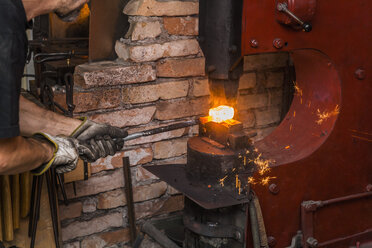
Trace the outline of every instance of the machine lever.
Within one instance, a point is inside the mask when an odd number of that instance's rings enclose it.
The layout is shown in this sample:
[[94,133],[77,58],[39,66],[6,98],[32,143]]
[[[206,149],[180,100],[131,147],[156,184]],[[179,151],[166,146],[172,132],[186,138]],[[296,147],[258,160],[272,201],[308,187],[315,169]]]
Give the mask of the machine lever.
[[310,23],[306,22],[304,22],[295,15],[287,8],[287,4],[285,3],[278,3],[277,6],[277,10],[285,13],[292,18],[299,24],[302,26],[303,31],[308,32],[310,32],[312,29],[312,25]]

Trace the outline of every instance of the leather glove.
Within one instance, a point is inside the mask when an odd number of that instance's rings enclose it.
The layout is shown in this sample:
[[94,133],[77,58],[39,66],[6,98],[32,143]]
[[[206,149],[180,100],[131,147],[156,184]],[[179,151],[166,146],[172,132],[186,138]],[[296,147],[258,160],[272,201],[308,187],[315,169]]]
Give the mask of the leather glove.
[[51,167],[56,168],[56,173],[65,173],[71,171],[75,169],[77,164],[79,155],[78,150],[78,140],[69,137],[59,136],[52,136],[48,134],[44,133],[37,133],[32,136],[35,139],[47,141],[55,146],[55,151],[52,159],[48,162],[31,171],[32,174],[37,175],[41,175],[45,172]]
[[79,142],[80,145],[79,150],[81,157],[89,162],[95,161],[99,158],[102,158],[111,155],[111,156],[122,149],[124,142],[123,138],[128,135],[127,131],[120,128],[111,126],[106,124],[101,124],[85,119],[84,119],[82,123],[71,135],[71,137],[76,138]]

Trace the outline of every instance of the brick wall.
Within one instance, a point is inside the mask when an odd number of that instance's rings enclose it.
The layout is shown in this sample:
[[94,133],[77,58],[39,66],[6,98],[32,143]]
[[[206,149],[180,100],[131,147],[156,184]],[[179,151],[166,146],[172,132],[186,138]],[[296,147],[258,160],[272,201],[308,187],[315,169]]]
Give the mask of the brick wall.
[[[130,28],[127,34],[117,41],[115,48],[119,60],[94,63],[78,66],[75,71],[75,88],[74,99],[76,116],[85,116],[95,121],[128,128],[130,133],[175,123],[207,114],[210,101],[208,80],[204,73],[205,61],[196,38],[198,31],[198,3],[194,1],[175,1],[131,0],[123,12],[129,16]],[[126,143],[122,152],[97,161],[91,165],[92,176],[89,180],[76,182],[76,196],[70,183],[65,186],[71,202],[69,206],[60,205],[60,214],[62,229],[62,239],[66,248],[123,247],[129,240],[129,234],[126,201],[123,187],[124,183],[122,165],[122,157],[128,155],[130,159],[137,224],[145,219],[182,210],[183,206],[183,196],[145,170],[142,166],[186,162],[186,143],[188,138],[197,134],[198,127],[191,127],[133,140]],[[244,73],[240,80],[237,101],[238,118],[242,121],[247,132],[258,131],[257,139],[264,137],[279,123],[283,110],[283,94],[284,72],[288,62],[288,54],[280,55],[258,55],[245,58]],[[147,238],[141,247],[159,247]],[[63,93],[56,92],[55,101],[62,103],[65,97]]]

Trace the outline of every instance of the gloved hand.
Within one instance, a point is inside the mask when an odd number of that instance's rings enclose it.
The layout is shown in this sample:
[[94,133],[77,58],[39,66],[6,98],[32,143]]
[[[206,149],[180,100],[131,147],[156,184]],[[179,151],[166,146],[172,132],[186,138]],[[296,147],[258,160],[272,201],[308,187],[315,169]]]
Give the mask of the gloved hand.
[[117,152],[121,150],[124,144],[123,138],[128,135],[127,131],[120,128],[111,126],[106,124],[101,124],[85,119],[84,119],[82,123],[70,136],[77,139],[80,145],[79,150],[81,157],[89,162],[95,161],[99,158],[105,157],[109,155],[113,155]]
[[35,139],[47,141],[55,147],[55,151],[52,159],[48,162],[31,171],[32,174],[36,175],[40,175],[47,171],[51,167],[55,167],[57,173],[65,173],[74,170],[76,167],[79,155],[78,150],[79,145],[77,140],[69,137],[57,136],[52,136],[48,134],[44,133],[37,133],[32,136]]

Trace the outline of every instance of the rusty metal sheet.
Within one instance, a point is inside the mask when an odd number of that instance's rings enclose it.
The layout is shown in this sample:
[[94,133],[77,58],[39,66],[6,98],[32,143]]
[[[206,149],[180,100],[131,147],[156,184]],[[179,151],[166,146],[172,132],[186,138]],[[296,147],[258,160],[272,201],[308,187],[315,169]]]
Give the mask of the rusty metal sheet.
[[117,58],[114,49],[116,40],[117,40],[124,36],[129,26],[127,16],[123,14],[123,10],[128,0],[108,0],[104,1],[100,0],[91,0],[91,10],[89,30],[89,61],[94,61]]
[[[371,59],[372,49],[370,42],[372,38],[372,14],[372,2],[368,0],[340,1],[335,0],[317,1],[314,17],[310,21],[313,28],[311,32],[306,33],[281,24],[276,19],[276,1],[260,0],[245,0],[243,10],[243,28],[242,47],[243,55],[271,52],[286,51],[290,52],[294,62],[297,83],[302,89],[302,95],[297,92],[287,115],[281,125],[268,136],[255,144],[260,152],[268,159],[273,158],[278,162],[272,168],[270,176],[277,177],[273,181],[281,191],[275,195],[270,193],[267,188],[259,185],[252,186],[259,197],[268,235],[275,237],[277,243],[276,247],[288,247],[291,239],[300,228],[301,219],[300,214],[301,202],[311,200],[326,200],[363,192],[372,181],[372,108]],[[323,210],[325,214],[320,216],[314,228],[314,237],[320,244],[336,238],[349,237],[357,233],[361,233],[372,228],[372,199],[368,199],[361,201],[354,201]],[[332,248],[355,246],[357,240],[349,238],[339,243],[327,246]],[[339,109],[321,123],[316,123],[324,112],[332,113],[337,104]],[[278,49],[273,46],[273,41],[278,38],[282,40],[283,47]],[[251,46],[251,40],[255,40],[258,47]],[[304,0],[291,0],[292,4]],[[247,243],[247,247],[253,246]]]
[[199,183],[191,182],[187,179],[185,165],[177,164],[172,165],[164,165],[148,166],[144,166],[144,168],[156,176],[160,178],[179,191],[201,206],[206,209],[212,209],[226,207],[246,203],[248,202],[248,197],[243,195],[239,195],[226,189],[222,187],[209,187],[203,183]]

